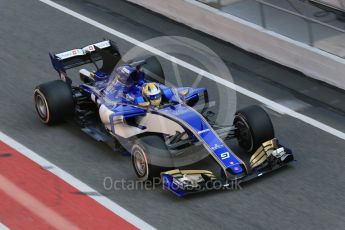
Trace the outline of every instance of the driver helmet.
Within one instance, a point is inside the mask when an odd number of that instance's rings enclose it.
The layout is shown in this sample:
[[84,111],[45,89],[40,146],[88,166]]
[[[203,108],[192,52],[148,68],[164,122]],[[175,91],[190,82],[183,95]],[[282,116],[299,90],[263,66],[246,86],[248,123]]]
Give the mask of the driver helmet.
[[146,83],[143,87],[142,93],[144,98],[146,98],[146,100],[150,102],[151,105],[155,106],[159,106],[161,102],[162,98],[161,95],[161,91],[157,84],[153,83]]

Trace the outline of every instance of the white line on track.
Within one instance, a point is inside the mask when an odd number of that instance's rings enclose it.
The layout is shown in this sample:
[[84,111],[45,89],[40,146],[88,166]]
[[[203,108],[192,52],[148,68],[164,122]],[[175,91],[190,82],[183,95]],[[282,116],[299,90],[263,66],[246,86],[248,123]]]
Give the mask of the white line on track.
[[55,209],[50,208],[46,205],[27,192],[22,189],[0,174],[0,190],[1,190],[14,200],[16,201],[27,209],[32,213],[39,217],[48,223],[52,227],[56,229],[69,229],[78,230],[78,227],[61,215],[54,210]]
[[[90,193],[94,193],[98,194],[99,193],[84,183],[65,171],[55,165],[29,149],[19,143],[7,135],[0,131],[0,140],[2,141],[33,161],[39,165],[45,168],[52,173],[63,180],[77,189],[82,192]],[[97,196],[89,196],[101,205],[108,209],[131,224],[140,229],[156,229],[150,225],[134,215],[106,197],[101,195]]]
[[190,70],[227,87],[256,100],[264,104],[271,109],[279,113],[286,114],[291,116],[308,124],[326,132],[330,134],[345,140],[345,133],[312,118],[297,112],[287,107],[273,101],[258,94],[233,83],[219,77],[211,73],[205,71],[197,67],[177,58],[172,56],[129,36],[107,26],[87,17],[54,2],[49,0],[38,0],[56,9],[74,17],[124,40],[162,57],[183,67]]
[[0,230],[10,230],[8,227],[1,223],[0,224]]

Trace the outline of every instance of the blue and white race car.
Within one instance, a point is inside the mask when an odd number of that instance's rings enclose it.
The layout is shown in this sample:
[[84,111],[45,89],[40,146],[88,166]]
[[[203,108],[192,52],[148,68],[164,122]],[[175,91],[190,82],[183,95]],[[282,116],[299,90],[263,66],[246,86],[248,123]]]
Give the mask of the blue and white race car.
[[[121,64],[121,56],[116,46],[112,41],[106,40],[79,49],[75,49],[57,54],[50,54],[51,61],[60,78],[37,86],[34,91],[34,97],[35,107],[41,121],[48,125],[53,125],[65,120],[75,121],[83,131],[95,139],[106,143],[116,150],[124,150],[130,153],[132,163],[136,176],[142,181],[146,181],[161,177],[164,187],[179,196],[197,192],[219,188],[226,188],[236,180],[247,181],[277,169],[293,160],[293,155],[289,149],[280,145],[274,135],[272,123],[267,113],[258,106],[252,106],[239,110],[234,117],[233,125],[229,126],[217,125],[209,121],[207,114],[208,104],[208,96],[207,89],[201,88],[182,87],[178,88],[164,85],[164,76],[161,66],[154,56],[141,61]],[[84,69],[79,70],[81,84],[74,85],[65,70],[86,64],[94,64],[96,70],[92,71]],[[237,139],[240,147],[246,152],[248,157],[241,156],[225,143],[231,139]],[[204,166],[205,159],[211,161],[210,165]],[[98,67],[98,61],[102,61],[102,67]]]

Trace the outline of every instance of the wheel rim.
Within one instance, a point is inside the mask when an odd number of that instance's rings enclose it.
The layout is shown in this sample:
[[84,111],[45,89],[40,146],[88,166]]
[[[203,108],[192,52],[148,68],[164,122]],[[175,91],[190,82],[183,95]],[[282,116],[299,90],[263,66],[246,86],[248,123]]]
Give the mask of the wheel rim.
[[40,117],[45,120],[47,118],[48,112],[48,106],[45,99],[38,93],[35,96],[35,101],[36,109],[39,114]]
[[133,153],[134,166],[138,176],[141,177],[141,178],[146,176],[147,175],[148,165],[147,160],[145,154],[142,149],[136,148]]
[[254,143],[253,142],[253,137],[252,137],[250,129],[248,125],[242,118],[238,117],[238,119],[235,124],[239,131],[238,136],[238,141],[240,145],[248,151],[252,151]]

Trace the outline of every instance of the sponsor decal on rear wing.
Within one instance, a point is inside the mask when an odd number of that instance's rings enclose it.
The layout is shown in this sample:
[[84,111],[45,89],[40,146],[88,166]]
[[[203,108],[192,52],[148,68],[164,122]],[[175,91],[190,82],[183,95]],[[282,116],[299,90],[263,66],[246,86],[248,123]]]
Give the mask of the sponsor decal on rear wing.
[[80,49],[75,49],[61,53],[57,54],[54,55],[60,59],[58,60],[63,60],[78,56],[82,56],[95,51],[95,46],[99,48],[100,49],[104,49],[110,47],[111,47],[110,41],[104,41],[93,44],[92,44]]
[[[114,56],[116,60],[120,60],[121,56],[116,46],[113,42],[109,40],[105,40],[100,42],[89,45],[82,48],[76,49],[71,50],[56,54],[50,54],[51,61],[56,71],[60,73],[66,73],[66,70],[86,64],[98,61],[102,59],[102,52],[106,51],[107,52]],[[95,52],[98,50],[103,50],[99,52]]]

